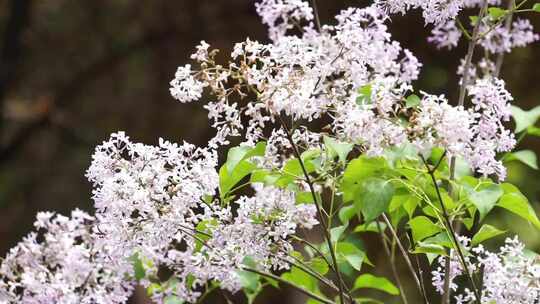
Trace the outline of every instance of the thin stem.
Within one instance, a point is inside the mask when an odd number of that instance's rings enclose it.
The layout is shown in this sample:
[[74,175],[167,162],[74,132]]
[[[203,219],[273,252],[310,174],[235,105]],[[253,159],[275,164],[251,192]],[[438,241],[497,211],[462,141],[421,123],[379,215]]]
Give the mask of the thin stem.
[[326,263],[330,268],[334,273],[335,271],[335,269],[333,267],[333,265],[326,257],[316,246],[305,240],[300,238],[293,235],[291,237],[296,240],[306,245],[312,249],[319,254],[321,258],[323,258]]
[[[285,258],[279,258],[282,260],[298,268],[307,274],[318,280],[325,285],[330,288],[337,292],[339,292],[339,288],[331,281],[326,278],[310,268],[309,266],[299,259],[293,256],[289,256],[296,261],[296,263],[289,260],[283,259]],[[347,297],[350,301],[354,301],[353,296],[349,293],[348,292]]]
[[[504,21],[506,16],[505,16],[502,18],[493,25],[485,32],[480,35],[479,36],[477,40],[481,40],[482,39],[494,30]],[[521,2],[511,10],[509,10],[506,14],[514,13],[518,13],[524,11],[518,9],[523,6],[528,0],[525,0]]]
[[472,40],[472,38],[470,34],[464,26],[459,18],[460,17],[456,17],[456,22],[458,26],[462,32],[468,40]]
[[425,303],[428,303],[427,297],[420,283],[420,281],[414,268],[411,261],[407,251],[399,239],[399,238],[391,223],[385,213],[384,214],[383,212],[382,217],[389,229],[398,246],[411,274],[412,275],[417,286],[423,298]]
[[[418,255],[415,254],[414,256],[415,258],[416,266],[418,270],[418,276],[420,281],[420,285],[422,289],[424,295],[426,295],[426,290],[424,281],[422,268],[421,268]],[[409,243],[409,244],[413,244],[409,236],[406,233],[404,234],[407,239]],[[429,301],[426,296],[424,299],[425,303],[429,304]]]
[[[472,36],[469,42],[468,49],[465,59],[465,64],[463,72],[463,77],[459,93],[458,106],[463,107],[465,102],[465,97],[470,75],[469,75],[474,54],[475,49],[479,39],[480,33],[480,26],[488,8],[488,1],[485,0],[479,13],[477,22],[474,27]],[[450,296],[451,292],[450,285],[450,258],[445,256],[445,266],[447,266],[445,270],[445,280],[442,304],[446,304],[450,303]],[[450,180],[454,180],[455,178],[456,157],[452,156],[450,160]],[[441,199],[444,216],[455,239],[453,228],[453,225],[446,213],[446,209]],[[450,193],[451,197],[454,197],[454,191],[452,186]],[[430,175],[434,178],[433,174],[430,170]],[[475,287],[475,293],[479,293],[478,292]],[[458,243],[456,243],[457,247],[460,248]]]
[[481,298],[481,294],[473,278],[466,261],[455,231],[454,229],[447,210],[441,195],[439,186],[437,182],[433,171],[429,167],[429,166],[423,157],[421,158],[425,165],[431,178],[433,184],[435,188],[438,199],[440,203],[443,214],[444,223],[447,227],[448,231],[454,243],[456,251],[457,251],[461,262],[466,274],[470,281],[476,298],[476,302],[480,304]]
[[287,285],[291,287],[309,297],[326,304],[335,304],[334,302],[320,296],[314,293],[285,280],[280,277],[270,273],[266,273],[255,269],[249,268],[241,268],[245,271],[251,272],[259,275],[265,277],[270,278],[274,280]]
[[343,287],[344,283],[342,279],[331,239],[330,233],[322,215],[322,207],[319,203],[318,198],[314,186],[302,160],[301,155],[297,147],[287,126],[281,117],[281,115],[278,115],[278,119],[280,120],[281,124],[284,129],[289,142],[293,148],[293,152],[298,160],[304,175],[312,196],[314,203],[316,207],[319,221],[324,231],[324,236],[326,240],[330,253],[334,270],[338,279],[339,283],[338,285],[339,289],[339,298],[341,304],[345,303],[344,300],[344,294]]
[[[508,15],[505,20],[505,28],[508,32],[510,30],[512,23],[513,16],[513,12],[512,9],[514,8],[516,1],[514,0],[509,0],[508,3],[508,8],[509,12]],[[502,66],[504,59],[505,53],[501,52],[498,56],[496,60],[496,65],[494,75],[494,77],[498,77],[501,71]]]
[[317,28],[318,28],[319,32],[321,32],[322,28],[321,24],[320,17],[318,10],[318,8],[316,0],[311,0],[311,4],[313,9],[314,14]]
[[380,236],[383,247],[387,255],[390,260],[391,269],[393,274],[393,276],[396,281],[398,288],[400,291],[400,295],[402,299],[404,304],[408,304],[407,298],[404,291],[401,281],[396,268],[395,265],[395,256],[393,252],[391,252],[389,248],[383,232],[378,221],[376,221],[377,228]]

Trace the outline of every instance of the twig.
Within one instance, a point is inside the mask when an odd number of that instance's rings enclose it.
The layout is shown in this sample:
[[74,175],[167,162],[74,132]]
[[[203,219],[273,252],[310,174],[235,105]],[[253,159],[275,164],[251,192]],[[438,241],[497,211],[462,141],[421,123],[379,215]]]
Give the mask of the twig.
[[[477,22],[474,27],[472,36],[469,42],[468,49],[465,60],[465,64],[463,72],[463,77],[459,93],[458,106],[463,107],[465,102],[465,97],[470,75],[469,74],[475,49],[480,33],[480,26],[488,8],[489,1],[485,0],[479,13]],[[446,267],[445,272],[445,278],[444,291],[442,300],[442,304],[448,304],[450,301],[451,288],[450,290],[450,267]],[[450,160],[450,181],[455,179],[456,156],[452,156]],[[452,229],[452,236],[454,234],[452,221],[445,214],[445,218],[449,224],[449,229]],[[449,257],[445,257],[445,266],[450,266],[450,261]],[[447,212],[443,202],[441,200],[441,204],[445,213]],[[454,196],[453,187],[450,191],[450,196]],[[457,247],[459,248],[459,243],[457,243]],[[435,177],[431,174],[433,178]]]
[[313,9],[314,14],[317,28],[318,28],[319,32],[321,32],[322,28],[321,24],[320,17],[318,10],[318,8],[316,0],[311,0],[311,4]]
[[437,183],[434,173],[427,163],[425,159],[421,155],[421,158],[425,165],[431,178],[433,184],[435,188],[438,199],[441,205],[441,209],[443,214],[444,223],[452,239],[459,256],[461,262],[466,274],[470,281],[476,298],[476,302],[480,304],[481,298],[481,293],[477,286],[466,262],[465,258],[455,231],[454,229],[447,210],[441,195],[439,186]]
[[380,236],[383,247],[387,255],[390,260],[390,263],[393,276],[400,291],[400,296],[402,299],[404,304],[408,304],[407,298],[405,293],[398,273],[395,264],[395,257],[393,253],[389,248],[383,231],[382,230],[378,221],[376,221],[377,228]]
[[293,149],[293,152],[298,159],[299,163],[304,175],[312,196],[315,205],[317,210],[318,219],[324,231],[324,237],[326,241],[329,248],[330,253],[332,261],[334,271],[338,279],[339,295],[340,303],[344,303],[344,283],[340,273],[330,234],[322,213],[322,207],[319,202],[314,186],[302,160],[301,155],[292,137],[292,135],[286,124],[282,119],[281,115],[277,115],[280,122]]
[[[512,9],[514,8],[516,1],[514,0],[509,0],[508,3],[508,8],[509,12],[508,15],[505,20],[505,28],[508,32],[510,30],[512,23],[513,16],[513,12]],[[498,77],[500,74],[505,55],[505,52],[502,52],[498,54],[498,56],[496,60],[496,64],[494,73],[494,77]]]
[[382,217],[389,229],[399,248],[411,274],[420,292],[423,297],[425,303],[428,303],[427,296],[424,291],[421,285],[420,281],[412,263],[409,256],[407,251],[399,239],[399,238],[396,232],[388,218],[385,213],[384,214],[383,212]]

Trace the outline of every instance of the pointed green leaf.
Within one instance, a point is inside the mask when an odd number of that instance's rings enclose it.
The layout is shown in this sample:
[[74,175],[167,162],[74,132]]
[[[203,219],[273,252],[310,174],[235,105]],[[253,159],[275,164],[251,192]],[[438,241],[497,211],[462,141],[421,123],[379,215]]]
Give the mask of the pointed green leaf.
[[373,275],[369,274],[363,274],[356,279],[354,284],[353,289],[367,288],[380,290],[392,295],[399,295],[399,291],[397,287],[393,283],[387,279],[383,277],[377,277]]
[[412,231],[414,242],[418,242],[441,231],[442,229],[431,221],[430,219],[424,216],[419,216],[414,218],[409,221],[409,225]]
[[487,9],[490,16],[493,20],[497,20],[504,16],[505,15],[507,11],[498,7],[491,7]]
[[481,220],[490,212],[504,193],[500,186],[496,184],[492,183],[481,187],[478,191],[473,191],[469,194],[469,198],[470,202],[474,204],[479,211]]
[[346,162],[348,154],[349,154],[353,147],[353,144],[339,142],[333,138],[326,136],[324,136],[324,143],[327,149],[330,151],[332,156],[337,156],[341,162]]
[[228,173],[231,174],[237,165],[243,160],[248,159],[254,156],[263,156],[265,152],[266,148],[266,142],[259,142],[255,147],[245,146],[240,146],[231,148],[228,152],[227,157],[226,165]]
[[475,235],[472,240],[472,245],[474,246],[479,244],[489,239],[497,236],[501,234],[505,233],[505,231],[502,231],[490,225],[486,224],[485,223]]
[[358,96],[356,99],[356,103],[359,105],[368,105],[372,103],[372,86],[369,84],[358,89]]
[[344,223],[344,224],[349,222],[349,220],[355,216],[357,212],[355,206],[353,205],[351,206],[345,206],[340,208],[339,213],[338,215],[341,222]]
[[338,226],[331,229],[330,231],[331,239],[332,243],[337,243],[347,228],[348,225],[341,225],[343,226]]
[[540,221],[537,216],[534,209],[530,205],[526,197],[514,186],[510,184],[503,184],[503,186],[505,193],[498,202],[497,206],[506,209],[511,212],[521,217],[531,223],[539,229],[540,229]]
[[406,99],[406,107],[409,108],[418,107],[416,106],[420,105],[421,100],[419,96],[413,94],[413,95],[408,96]]
[[536,153],[530,150],[523,150],[521,151],[513,152],[506,157],[505,161],[508,161],[517,160],[534,169],[538,170],[538,166]]
[[387,225],[383,222],[376,221],[372,221],[372,222],[359,225],[354,229],[354,232],[373,232],[378,233],[380,227],[380,230],[384,232],[387,227]]
[[354,245],[350,243],[346,242],[340,242],[336,244],[336,254],[339,260],[345,261],[352,267],[358,271],[360,271],[363,263],[368,261],[367,258],[366,253]]
[[390,182],[379,178],[369,178],[362,182],[360,187],[357,189],[355,197],[355,205],[362,213],[366,222],[372,221],[384,212],[387,211],[395,191],[394,188]]
[[515,133],[518,133],[526,129],[530,126],[534,125],[540,117],[540,105],[528,111],[525,111],[520,108],[516,106],[511,106],[512,115],[516,123]]

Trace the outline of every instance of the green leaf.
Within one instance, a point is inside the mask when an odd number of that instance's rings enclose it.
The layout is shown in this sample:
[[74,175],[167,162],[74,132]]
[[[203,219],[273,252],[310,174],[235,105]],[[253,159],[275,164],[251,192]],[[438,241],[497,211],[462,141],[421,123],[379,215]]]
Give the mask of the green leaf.
[[362,182],[361,186],[357,189],[355,197],[355,205],[362,213],[366,222],[372,221],[388,209],[395,190],[392,184],[388,181],[378,178],[369,178]]
[[183,304],[184,302],[180,297],[172,295],[170,295],[165,297],[163,303],[166,304]]
[[375,158],[371,158],[364,156],[362,156],[351,161],[348,165],[344,173],[343,178],[343,183],[350,184],[357,183],[367,178],[372,176],[379,175],[388,168],[388,163],[384,158],[380,157]]
[[421,102],[421,100],[419,96],[413,94],[413,95],[408,96],[406,99],[406,104],[405,104],[407,108],[413,108],[419,106]]
[[350,243],[346,242],[340,242],[336,244],[336,254],[338,259],[346,262],[357,271],[361,271],[361,267],[364,262],[368,262],[367,258],[366,253],[358,248],[354,245]]
[[379,227],[381,231],[385,231],[387,227],[385,223],[383,222],[376,221],[372,221],[372,222],[359,225],[352,231],[357,232],[372,232],[379,233]]
[[418,253],[429,254],[441,255],[443,256],[447,255],[446,248],[441,245],[422,242],[419,242],[415,247],[413,253],[420,254]]
[[266,142],[260,142],[254,147],[246,146],[242,146],[234,147],[229,150],[227,155],[227,159],[226,163],[227,171],[230,175],[234,171],[235,167],[243,160],[248,159],[254,156],[264,156],[266,148]]
[[220,182],[220,193],[222,198],[224,198],[234,186],[253,171],[257,167],[246,160],[242,160],[235,166],[232,172],[228,172],[227,166],[225,165],[221,167],[219,172]]
[[339,213],[338,215],[340,220],[343,224],[348,223],[350,219],[354,217],[357,213],[355,206],[345,206],[340,208]]
[[[302,169],[302,165],[298,159],[294,158],[289,160],[288,160],[283,168],[283,171],[287,174],[292,175],[298,177],[303,177],[304,173]],[[306,170],[308,174],[315,171],[315,168],[312,162],[308,160],[304,160],[302,161]]]
[[332,243],[337,243],[347,228],[348,225],[344,225],[336,227],[335,227],[330,230],[331,239]]
[[527,132],[530,136],[531,135],[535,136],[540,137],[540,128],[533,126],[531,126],[527,128]]
[[452,248],[454,247],[453,243],[450,239],[447,232],[445,231],[444,231],[426,239],[422,242],[420,243],[429,244],[434,244],[442,246],[448,248]]
[[479,190],[471,192],[468,197],[469,201],[477,208],[480,214],[480,220],[482,220],[493,208],[504,193],[500,186],[494,183],[490,183],[485,186],[480,187]]
[[290,271],[283,274],[281,277],[285,280],[297,286],[299,286],[316,293],[320,293],[318,286],[318,281],[314,278],[308,274],[296,267],[292,267]]
[[314,258],[307,262],[307,263],[310,267],[318,273],[322,275],[324,275],[329,272],[329,267],[327,263],[324,259],[320,258]]
[[386,159],[380,157],[376,158],[372,158],[365,156],[361,156],[349,162],[346,169],[345,169],[340,187],[341,192],[343,192],[343,199],[346,203],[355,199],[356,192],[361,183],[368,178],[373,177],[381,177],[386,176],[388,172],[391,172]]
[[534,210],[530,205],[526,197],[514,186],[510,184],[503,184],[503,186],[505,193],[498,202],[497,206],[506,209],[511,212],[521,217],[531,223],[539,229],[540,229],[540,221],[537,216]]
[[378,300],[371,298],[362,297],[360,298],[356,298],[354,299],[356,303],[363,304],[383,304],[385,303]]
[[534,169],[538,170],[537,156],[536,156],[535,152],[534,152],[530,150],[523,150],[521,151],[513,152],[506,157],[505,161],[508,161],[517,160]]
[[130,258],[133,266],[135,278],[136,280],[140,280],[144,278],[145,278],[146,273],[144,265],[138,253],[134,253]]
[[387,279],[383,277],[377,277],[373,275],[369,274],[363,274],[356,279],[354,284],[353,289],[368,288],[380,290],[392,295],[399,295],[399,291],[397,287],[393,283]]
[[486,224],[485,223],[475,235],[472,240],[472,245],[474,246],[479,244],[487,240],[497,236],[501,234],[505,233],[505,231],[502,231],[490,225]]
[[431,221],[430,219],[424,216],[419,216],[414,218],[409,221],[409,225],[411,228],[414,242],[419,242],[426,238],[442,231],[442,229]]
[[337,156],[341,162],[346,162],[348,154],[349,154],[352,149],[354,145],[352,144],[339,142],[333,138],[326,136],[324,136],[324,143],[326,147],[331,154],[333,156]]
[[358,96],[355,102],[359,105],[368,105],[372,103],[372,86],[369,84],[358,89]]
[[515,133],[518,133],[526,129],[530,126],[534,125],[540,117],[540,105],[528,111],[525,111],[520,108],[516,106],[511,106],[512,115],[516,123]]
[[536,12],[540,12],[540,3],[537,3],[533,5],[532,10],[534,10]]
[[241,270],[237,270],[236,273],[238,277],[243,289],[249,292],[254,292],[258,290],[260,286],[259,282],[260,276],[252,272]]
[[491,7],[487,9],[490,16],[493,20],[497,20],[504,16],[505,15],[507,11],[498,7]]

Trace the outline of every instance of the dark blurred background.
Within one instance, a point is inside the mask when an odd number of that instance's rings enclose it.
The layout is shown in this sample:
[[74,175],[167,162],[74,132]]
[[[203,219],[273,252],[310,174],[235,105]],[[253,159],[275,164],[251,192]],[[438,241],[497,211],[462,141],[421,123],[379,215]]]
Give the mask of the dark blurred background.
[[[226,54],[230,52],[234,43],[247,38],[267,41],[265,27],[260,23],[251,0],[107,0],[78,1],[68,0],[0,0],[0,257],[31,229],[35,213],[42,210],[54,210],[65,213],[76,207],[91,210],[91,187],[83,175],[90,162],[93,148],[118,130],[126,131],[134,140],[156,144],[158,137],[204,145],[213,134],[208,125],[205,110],[198,104],[179,104],[170,97],[168,87],[177,66],[187,63],[195,45],[203,39]],[[456,51],[437,50],[426,43],[427,31],[419,14],[393,18],[391,26],[395,38],[413,51],[425,66],[416,87],[432,93],[444,93],[455,101],[457,90],[456,67],[465,50],[463,42]],[[537,105],[540,97],[540,47],[538,43],[530,47],[517,50],[506,58],[502,74],[515,98],[515,104],[527,109]],[[535,209],[539,210],[539,173],[520,164],[510,164],[509,179],[524,189]],[[489,219],[499,226],[518,233],[533,250],[540,247],[539,233],[516,217],[496,214]],[[333,22],[332,16],[347,6],[365,6],[369,1],[319,0],[320,15],[324,22]],[[260,303],[282,302],[289,303],[294,301],[270,294],[262,297]],[[521,147],[540,151],[539,139],[526,139]],[[540,25],[538,16],[531,16],[538,30]],[[372,256],[372,261],[383,261],[384,257]]]

